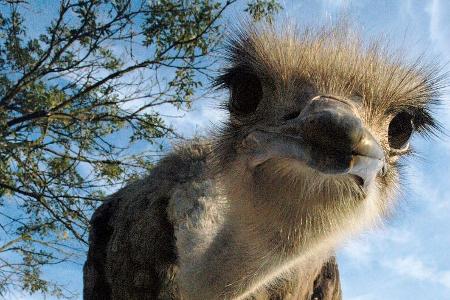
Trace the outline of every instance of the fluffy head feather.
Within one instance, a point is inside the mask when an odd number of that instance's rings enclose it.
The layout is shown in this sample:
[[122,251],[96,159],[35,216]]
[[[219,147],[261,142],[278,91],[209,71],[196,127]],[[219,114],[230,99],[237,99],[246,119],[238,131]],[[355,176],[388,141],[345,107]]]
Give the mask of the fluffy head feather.
[[[318,95],[329,95],[351,99],[356,103],[358,115],[383,148],[387,163],[386,173],[375,180],[372,190],[377,195],[367,219],[376,220],[390,208],[399,180],[397,159],[410,151],[398,151],[389,146],[389,123],[402,112],[409,115],[415,132],[429,133],[440,128],[432,114],[432,107],[439,102],[439,96],[444,84],[444,77],[439,66],[425,63],[422,58],[409,62],[398,53],[390,51],[379,41],[366,43],[344,23],[333,27],[324,27],[318,30],[308,28],[302,31],[289,26],[282,28],[246,26],[229,38],[226,56],[226,67],[216,81],[216,86],[230,89],[230,100],[224,105],[230,112],[229,120],[218,132],[214,149],[216,171],[229,177],[226,181],[236,197],[255,205],[266,206],[268,215],[281,214],[285,221],[287,213],[296,223],[305,222],[310,225],[315,239],[317,232],[342,227],[342,231],[348,230],[344,223],[360,224],[366,221],[357,219],[366,214],[360,211],[364,205],[364,199],[375,198],[363,191],[346,176],[330,176],[291,161],[271,160],[254,170],[246,169],[241,149],[244,137],[257,127],[272,132],[287,119],[301,111],[307,101]],[[233,94],[243,93],[251,109],[255,95],[261,99],[256,108],[248,111],[245,102],[237,110],[233,103]],[[303,229],[289,224],[287,228],[290,234],[292,228]],[[241,88],[242,82],[246,82],[247,90]],[[355,217],[356,210],[360,216]]]
[[233,83],[249,75],[255,76],[261,81],[264,97],[254,114],[242,115],[234,111],[229,100],[223,106],[230,111],[230,119],[218,132],[216,152],[220,169],[226,166],[235,152],[232,146],[242,131],[261,121],[274,121],[298,112],[301,108],[302,101],[318,94],[340,96],[361,101],[362,105],[359,111],[364,121],[378,136],[382,144],[387,145],[388,134],[387,129],[390,120],[398,113],[403,111],[411,113],[415,131],[425,135],[434,135],[443,129],[433,116],[433,107],[439,104],[441,91],[445,86],[446,74],[442,74],[442,67],[436,63],[426,63],[423,57],[408,61],[401,51],[393,52],[382,40],[364,42],[357,33],[351,31],[347,23],[343,22],[333,26],[316,29],[308,28],[301,30],[289,25],[277,29],[269,25],[261,26],[246,24],[229,36],[225,54],[226,66],[215,82],[215,86],[232,90]]

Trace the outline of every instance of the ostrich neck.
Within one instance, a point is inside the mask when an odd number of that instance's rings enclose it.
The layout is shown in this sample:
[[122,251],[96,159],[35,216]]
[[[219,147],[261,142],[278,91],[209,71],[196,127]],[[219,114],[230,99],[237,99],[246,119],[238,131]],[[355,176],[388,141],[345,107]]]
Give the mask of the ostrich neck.
[[[184,284],[189,299],[215,299],[219,298],[234,299],[244,299],[249,293],[293,267],[300,268],[303,276],[308,277],[317,270],[328,255],[329,251],[307,251],[306,239],[303,232],[296,225],[297,220],[295,211],[286,211],[287,207],[280,206],[278,211],[274,211],[274,207],[286,200],[282,194],[275,195],[267,194],[267,199],[255,200],[250,185],[252,178],[244,176],[231,176],[232,180],[224,180],[224,191],[229,207],[224,218],[224,223],[213,239],[209,246],[195,261],[191,261],[189,266],[185,266],[181,273],[181,279]],[[235,178],[240,178],[239,188]],[[270,205],[265,201],[270,199]]]

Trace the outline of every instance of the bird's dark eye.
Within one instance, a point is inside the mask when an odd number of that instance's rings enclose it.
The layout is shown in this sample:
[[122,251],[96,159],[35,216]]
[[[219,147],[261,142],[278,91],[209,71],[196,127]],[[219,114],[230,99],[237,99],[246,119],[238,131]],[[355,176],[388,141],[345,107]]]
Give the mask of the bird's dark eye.
[[413,131],[413,117],[410,113],[406,112],[400,112],[392,119],[389,125],[388,134],[389,146],[393,149],[397,150],[401,150],[406,147],[410,137]]
[[247,114],[255,111],[263,95],[261,82],[257,76],[250,73],[242,73],[233,78],[230,89],[231,97],[230,105],[232,111],[244,114]]

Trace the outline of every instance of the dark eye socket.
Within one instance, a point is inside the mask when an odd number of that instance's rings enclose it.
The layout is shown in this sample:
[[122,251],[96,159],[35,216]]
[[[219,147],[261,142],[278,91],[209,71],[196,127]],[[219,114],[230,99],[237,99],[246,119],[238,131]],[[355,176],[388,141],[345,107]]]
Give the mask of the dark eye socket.
[[230,88],[231,98],[230,102],[231,110],[238,113],[247,114],[255,111],[263,95],[262,91],[262,87],[260,79],[256,75],[249,73],[241,73],[234,76],[230,84]]
[[407,144],[414,129],[413,124],[413,117],[410,113],[406,112],[400,112],[392,119],[389,125],[388,133],[388,137],[389,145],[392,149],[399,150],[403,149]]

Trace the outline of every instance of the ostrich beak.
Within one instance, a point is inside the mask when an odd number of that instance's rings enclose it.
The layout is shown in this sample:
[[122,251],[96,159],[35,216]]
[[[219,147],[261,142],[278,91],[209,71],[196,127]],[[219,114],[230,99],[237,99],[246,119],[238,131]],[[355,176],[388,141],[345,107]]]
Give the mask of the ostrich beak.
[[352,163],[351,161],[351,166],[347,172],[350,174],[357,176],[362,179],[363,183],[365,187],[378,175],[384,175],[386,170],[386,166],[383,149],[381,147],[373,137],[369,134],[363,136],[356,148],[354,149]]
[[377,175],[383,175],[385,168],[384,150],[368,130],[364,127],[353,106],[346,102],[327,97],[320,97],[311,100],[298,117],[291,120],[285,125],[270,131],[258,129],[248,134],[243,141],[243,148],[248,155],[250,168],[254,168],[270,159],[277,158],[289,158],[301,161],[310,167],[326,174],[349,174],[357,177],[359,184],[366,187],[374,180]]

